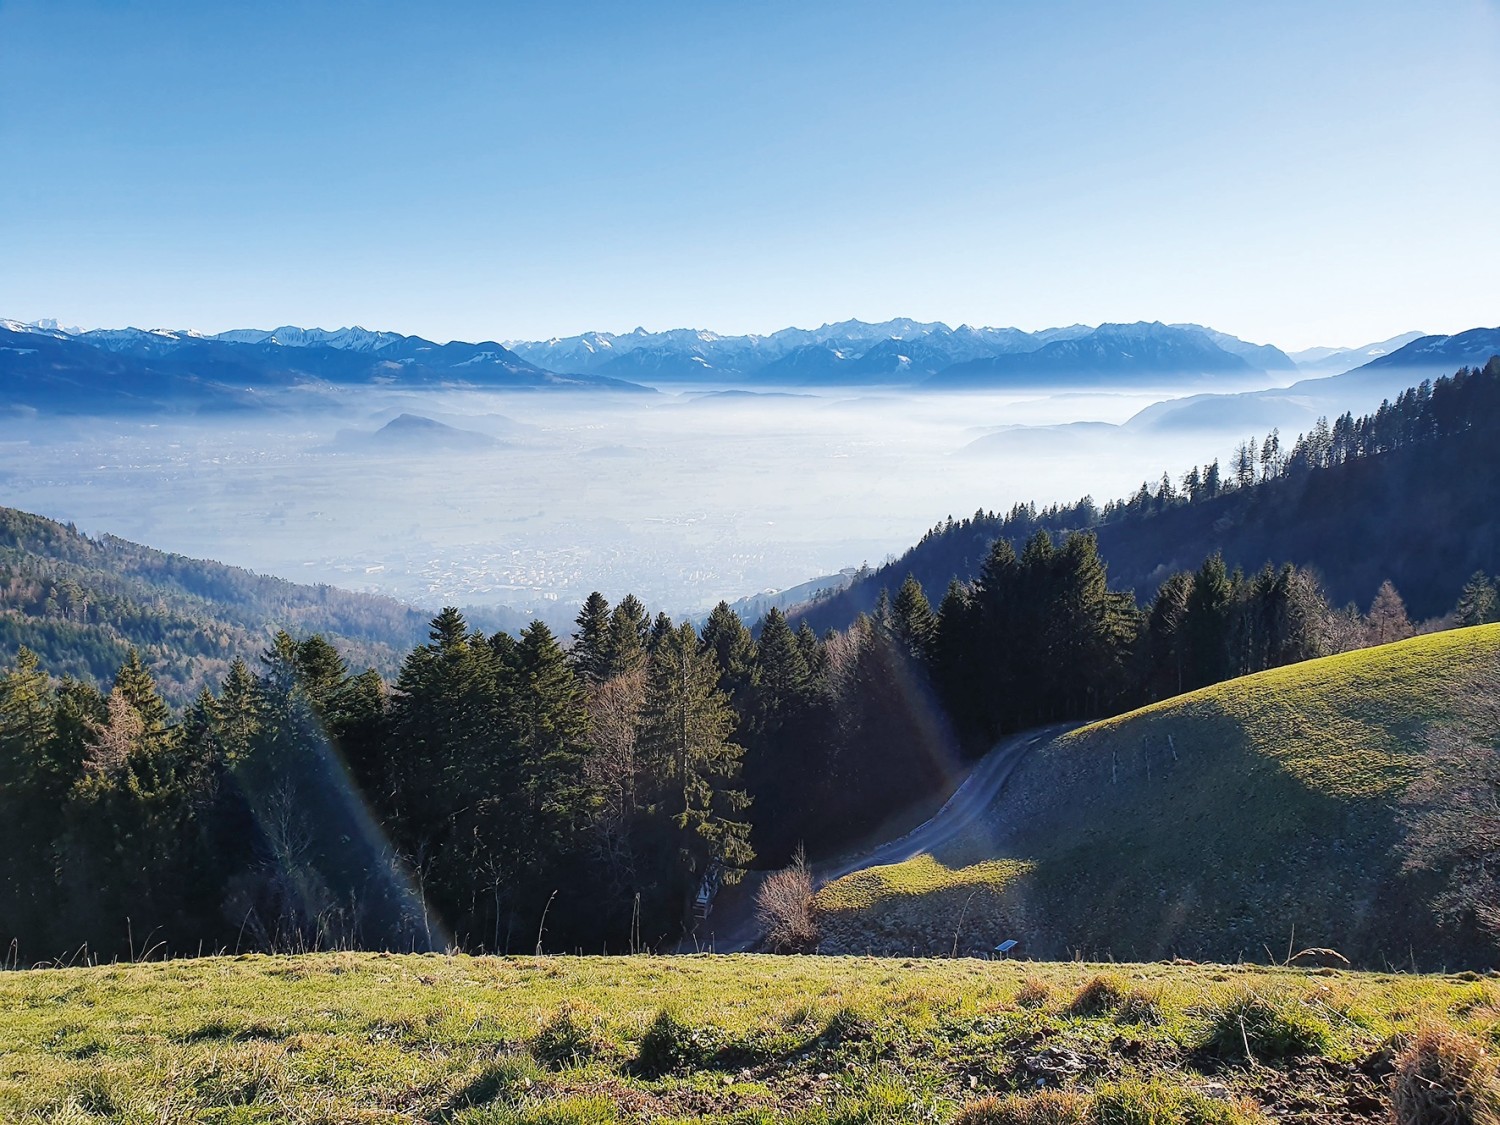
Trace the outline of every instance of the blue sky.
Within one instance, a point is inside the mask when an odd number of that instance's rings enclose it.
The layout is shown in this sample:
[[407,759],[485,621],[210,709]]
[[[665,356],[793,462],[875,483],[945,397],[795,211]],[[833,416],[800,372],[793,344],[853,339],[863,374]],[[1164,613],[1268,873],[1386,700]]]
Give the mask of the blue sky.
[[728,2],[239,4],[120,0],[0,0],[0,315],[84,324],[195,327],[362,324],[448,339],[539,337],[591,329],[706,327],[730,333],[892,315],[1033,328],[1078,321],[1188,319],[1291,348],[1500,323],[1500,5],[1493,0],[1209,3]]

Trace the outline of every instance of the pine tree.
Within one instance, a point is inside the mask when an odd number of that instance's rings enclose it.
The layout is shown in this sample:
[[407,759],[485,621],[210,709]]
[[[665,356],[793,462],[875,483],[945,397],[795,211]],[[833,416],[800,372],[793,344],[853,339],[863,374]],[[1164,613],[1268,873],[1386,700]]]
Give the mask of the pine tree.
[[1455,623],[1460,626],[1470,626],[1490,623],[1500,620],[1500,595],[1497,591],[1496,585],[1483,571],[1476,571],[1465,584],[1459,598],[1455,612]]
[[599,683],[610,675],[610,606],[602,594],[596,591],[589,594],[575,621],[577,627],[569,657],[578,674],[588,682]]
[[893,636],[910,658],[922,665],[930,661],[937,630],[937,619],[920,583],[909,573],[898,591],[891,608]]
[[1189,599],[1194,582],[1193,574],[1186,572],[1175,572],[1158,589],[1147,615],[1146,631],[1151,678],[1150,694],[1155,699],[1183,693],[1187,688],[1188,639],[1183,626],[1187,616]]
[[750,685],[754,671],[755,649],[753,637],[740,618],[725,601],[720,601],[708,617],[699,642],[713,653],[720,671],[720,685],[734,700],[739,700]]
[[132,647],[114,679],[114,687],[139,715],[143,724],[143,738],[154,738],[166,730],[171,718],[170,711],[158,692],[154,680],[141,662],[138,651]]
[[659,612],[652,623],[646,642],[647,654],[653,656],[664,642],[677,630],[671,619],[665,612]]
[[1231,675],[1230,626],[1234,600],[1234,588],[1221,556],[1215,554],[1205,561],[1195,575],[1187,598],[1186,615],[1183,625],[1187,647],[1187,673],[1185,686],[1190,689],[1219,682]]
[[646,646],[649,629],[647,612],[643,604],[633,595],[627,594],[611,612],[606,647],[606,679],[631,674],[644,668],[646,657]]
[[579,848],[581,831],[593,811],[583,772],[586,753],[587,719],[583,693],[560,646],[546,624],[536,620],[522,632],[518,649],[519,673],[514,703],[516,760],[512,768],[525,808],[518,837],[523,843],[526,867],[545,870],[562,862]]
[[[73,778],[58,770],[52,754],[53,723],[58,701],[48,677],[40,669],[36,655],[22,646],[13,665],[0,678],[0,845],[6,860],[0,867],[0,915],[9,934],[23,942],[23,951],[40,952],[26,941],[42,941],[53,931],[57,918],[57,890],[51,875],[55,865],[52,853],[58,830],[62,795]],[[64,942],[76,935],[58,934]]]
[[640,748],[653,788],[652,802],[672,826],[680,893],[683,907],[711,863],[725,864],[727,882],[738,881],[738,871],[752,859],[749,823],[741,817],[750,804],[748,795],[738,785],[743,751],[732,739],[736,721],[726,696],[718,686],[718,666],[712,655],[701,649],[692,625],[685,623],[662,639],[651,659]]
[[295,645],[295,668],[297,677],[319,715],[324,717],[336,704],[337,696],[348,680],[348,667],[336,648],[320,635],[313,635]]

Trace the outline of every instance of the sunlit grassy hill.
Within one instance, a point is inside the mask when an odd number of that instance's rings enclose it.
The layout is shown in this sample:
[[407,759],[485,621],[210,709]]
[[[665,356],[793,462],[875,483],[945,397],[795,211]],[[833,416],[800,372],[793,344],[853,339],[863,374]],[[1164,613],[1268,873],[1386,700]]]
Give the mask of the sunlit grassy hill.
[[1423,763],[1426,732],[1455,718],[1480,677],[1500,667],[1500,625],[1441,633],[1274,670],[1217,685],[1076,730],[1031,753],[1004,788],[985,825],[939,854],[850,876],[820,891],[826,949],[937,952],[987,948],[1010,936],[1033,956],[1065,956],[1265,958],[1313,946],[1333,947],[1363,965],[1471,963],[1490,955],[1491,948],[1474,931],[1439,930],[1431,908],[1433,876],[1402,871],[1400,797]]
[[[1496,1037],[1500,988],[1479,976],[1425,977],[1221,966],[1033,964],[954,960],[776,957],[490,958],[335,953],[290,957],[247,957],[0,973],[0,1120],[30,1125],[352,1123],[387,1125],[584,1125],[697,1121],[731,1125],[993,1125],[1045,1121],[1084,1125],[1251,1125],[1268,1120],[1347,1123],[1389,1120],[1391,1055],[1417,1026],[1439,1026],[1473,1048]],[[995,1103],[1019,1092],[1026,1103]]]

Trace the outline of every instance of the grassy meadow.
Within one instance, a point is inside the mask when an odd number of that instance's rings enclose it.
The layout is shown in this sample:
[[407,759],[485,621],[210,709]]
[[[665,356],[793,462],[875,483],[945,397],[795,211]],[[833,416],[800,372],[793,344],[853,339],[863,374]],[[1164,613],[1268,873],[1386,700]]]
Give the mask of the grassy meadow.
[[793,1122],[799,1125],[918,1122],[1002,1125],[1058,1100],[1078,1122],[1217,1122],[1374,1120],[1389,1112],[1391,1050],[1423,1025],[1457,1030],[1486,1046],[1500,1036],[1500,984],[1472,973],[1455,976],[1384,975],[1250,966],[1049,963],[754,956],[490,958],[333,953],[290,957],[257,956],[0,973],[0,1121],[31,1123],[452,1123],[456,1125],[595,1125],[635,1121]]
[[856,873],[821,889],[817,901],[827,952],[942,955],[986,950],[1003,938],[1015,938],[1035,957],[1272,959],[1308,946],[1333,947],[1365,968],[1485,965],[1493,949],[1439,928],[1430,908],[1432,879],[1402,870],[1400,796],[1422,766],[1426,732],[1453,719],[1481,677],[1500,669],[1500,624],[1427,635],[1235,679],[1073,731],[1038,749],[1019,765],[983,824],[934,855]]

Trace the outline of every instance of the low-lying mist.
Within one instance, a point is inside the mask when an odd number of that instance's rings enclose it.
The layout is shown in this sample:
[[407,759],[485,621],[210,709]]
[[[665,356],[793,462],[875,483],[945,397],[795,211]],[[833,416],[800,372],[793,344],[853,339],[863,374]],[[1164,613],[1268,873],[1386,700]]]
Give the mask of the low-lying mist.
[[920,395],[882,390],[793,393],[691,390],[651,395],[493,393],[464,390],[359,390],[316,396],[285,395],[272,410],[221,417],[10,419],[0,424],[0,479],[6,504],[183,554],[207,557],[296,580],[388,593],[420,605],[507,605],[565,625],[592,588],[614,599],[631,590],[653,607],[684,615],[767,588],[781,588],[900,552],[941,519],[1031,501],[1113,498],[1216,457],[1273,423],[1305,428],[1318,405],[1292,398],[1259,401],[1254,410],[1195,411],[1192,427],[1126,422],[1166,395],[1147,391]]

